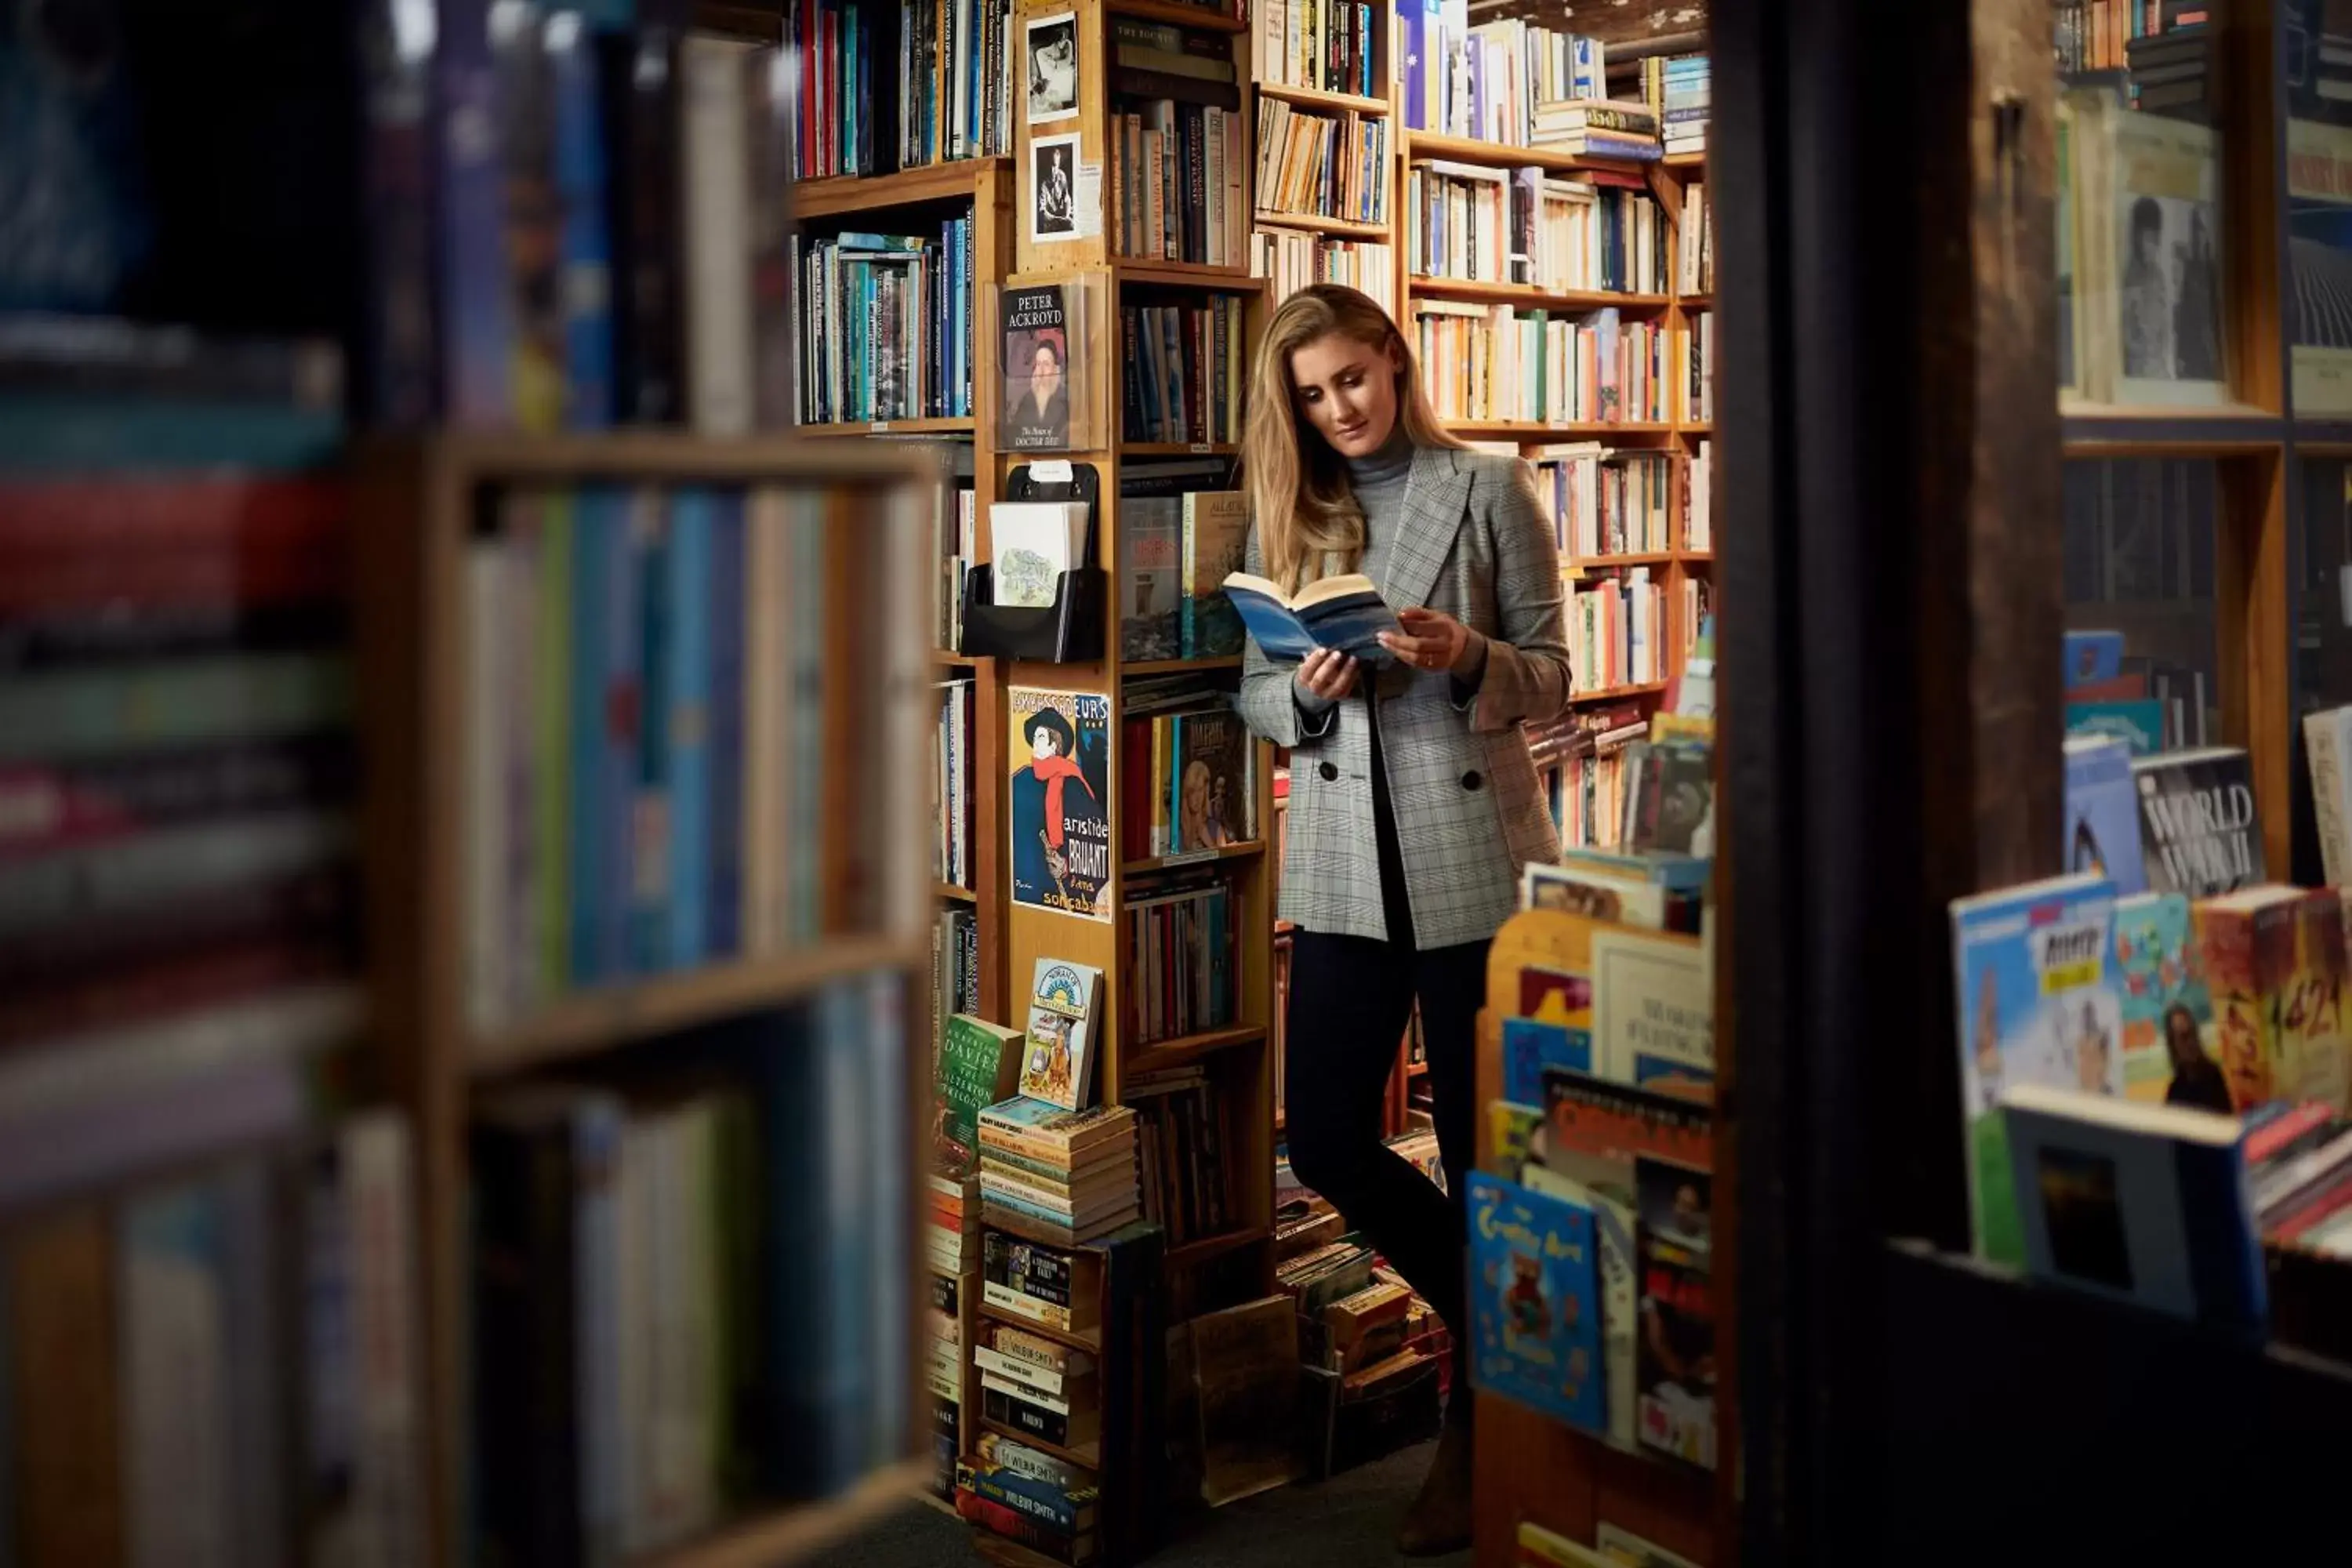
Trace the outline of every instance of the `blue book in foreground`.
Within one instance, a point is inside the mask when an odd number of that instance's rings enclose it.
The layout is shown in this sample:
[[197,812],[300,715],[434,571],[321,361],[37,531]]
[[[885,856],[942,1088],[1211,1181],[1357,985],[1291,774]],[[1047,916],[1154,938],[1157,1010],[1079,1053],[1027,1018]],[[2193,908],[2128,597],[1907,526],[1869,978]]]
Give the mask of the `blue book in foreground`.
[[1595,1230],[1591,1209],[1473,1172],[1467,1192],[1471,1251],[1472,1369],[1475,1384],[1590,1431],[1607,1431]]
[[1305,586],[1295,595],[1286,595],[1275,582],[1247,574],[1235,574],[1224,579],[1223,592],[1268,659],[1299,661],[1319,647],[1337,649],[1366,663],[1384,667],[1393,657],[1376,640],[1381,632],[1401,630],[1400,623],[1370,578],[1357,573],[1324,579]]
[[2267,1320],[2264,1261],[2248,1194],[2240,1121],[2211,1112],[2021,1083],[2005,1091],[2002,1103],[2030,1275],[2188,1319],[2225,1327],[2259,1330]]

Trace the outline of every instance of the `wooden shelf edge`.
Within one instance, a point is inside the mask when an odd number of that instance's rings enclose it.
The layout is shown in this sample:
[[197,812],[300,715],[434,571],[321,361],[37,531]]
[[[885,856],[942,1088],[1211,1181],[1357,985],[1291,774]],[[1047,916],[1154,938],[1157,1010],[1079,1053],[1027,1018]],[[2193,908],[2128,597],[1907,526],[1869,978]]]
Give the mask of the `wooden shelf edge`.
[[1409,163],[1433,159],[1495,167],[1535,167],[1556,173],[1573,173],[1581,171],[1633,172],[1659,160],[1616,158],[1560,152],[1551,149],[1483,141],[1409,128],[1404,142]]
[[1254,84],[1258,95],[1306,107],[1335,110],[1351,110],[1370,117],[1387,116],[1392,112],[1392,106],[1388,100],[1279,83],[1260,81]]
[[953,883],[941,880],[937,883],[936,893],[938,897],[966,903],[977,903],[977,895],[975,891]]
[[932,651],[932,661],[936,666],[986,668],[995,663],[992,656],[968,654],[947,648],[939,648]]
[[1663,310],[1674,302],[1670,295],[1605,290],[1549,290],[1538,286],[1417,274],[1408,277],[1408,293],[1508,304],[1529,309]]
[[1671,683],[1660,681],[1625,685],[1609,689],[1572,693],[1569,700],[1571,704],[1587,704],[1624,700],[1664,693]]
[[619,1047],[656,1035],[793,1000],[832,981],[875,969],[912,966],[928,961],[928,939],[919,944],[899,937],[870,936],[837,940],[800,951],[593,989],[557,1002],[529,1019],[475,1034],[467,1058],[468,1070],[477,1079],[495,1078]]
[[1617,567],[1667,564],[1677,559],[1677,552],[1669,551],[1605,554],[1580,557],[1561,557],[1562,569],[1590,570]]
[[1189,1065],[1214,1052],[1254,1044],[1266,1037],[1267,1030],[1262,1026],[1242,1026],[1133,1047],[1121,1062],[1122,1074],[1145,1074]]
[[1259,292],[1267,288],[1270,280],[1252,275],[1245,267],[1230,268],[1137,257],[1113,257],[1110,262],[1120,282],[1198,289],[1224,292]]
[[932,1472],[929,1458],[906,1460],[874,1472],[841,1497],[815,1503],[781,1506],[772,1511],[728,1527],[702,1540],[635,1559],[634,1568],[779,1568],[805,1557],[905,1505],[910,1494],[925,1489]]
[[984,1430],[996,1433],[1069,1464],[1097,1472],[1101,1469],[1099,1441],[1075,1449],[1051,1443],[1037,1436],[1026,1433],[1008,1424],[992,1421],[982,1415],[978,1418],[980,1426]]
[[1227,13],[1209,10],[1168,0],[1106,0],[1105,9],[1112,14],[1164,22],[1207,30],[1239,34],[1247,31],[1250,23]]
[[1119,456],[1143,458],[1194,456],[1236,456],[1240,449],[1238,444],[1213,442],[1166,442],[1122,441],[1118,447]]
[[1640,423],[1556,425],[1514,421],[1476,421],[1440,416],[1440,421],[1449,431],[1463,437],[1517,440],[1526,446],[1631,437],[1662,437],[1675,435],[1676,426],[1664,423]]
[[1387,244],[1394,243],[1389,226],[1384,224],[1373,224],[1313,215],[1268,211],[1261,209],[1254,213],[1254,222],[1259,226],[1294,228],[1337,237],[1367,239]]
[[1057,1330],[1012,1311],[993,1307],[982,1297],[974,1297],[975,1314],[996,1324],[1025,1331],[1071,1348],[1099,1354],[1101,1347],[1099,1331],[1075,1331]]
[[970,435],[975,432],[975,419],[971,416],[869,421],[855,421],[795,426],[796,432],[806,437],[823,439],[871,436],[934,435],[943,436]]
[[1165,1262],[1169,1269],[1195,1267],[1205,1262],[1271,1239],[1271,1227],[1255,1226],[1227,1232],[1172,1248],[1167,1253]]
[[1003,154],[986,157],[951,160],[877,175],[829,177],[795,182],[791,187],[791,209],[795,218],[819,218],[973,195],[981,179],[1011,167],[1011,159]]
[[1147,874],[1165,869],[1256,858],[1265,853],[1266,846],[1265,839],[1256,839],[1207,850],[1178,853],[1121,862],[1121,872],[1128,875]]
[[1120,665],[1122,676],[1136,676],[1204,671],[1240,668],[1243,662],[1243,655],[1232,655],[1169,659],[1129,661]]

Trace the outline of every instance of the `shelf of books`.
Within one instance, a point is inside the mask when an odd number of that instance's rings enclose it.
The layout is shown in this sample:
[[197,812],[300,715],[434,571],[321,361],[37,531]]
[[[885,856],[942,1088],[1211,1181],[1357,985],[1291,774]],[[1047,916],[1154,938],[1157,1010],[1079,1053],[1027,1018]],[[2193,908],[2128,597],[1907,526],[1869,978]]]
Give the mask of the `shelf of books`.
[[[366,931],[377,1033],[416,1130],[426,1473],[448,1521],[464,1476],[481,1546],[543,1562],[615,1554],[687,1564],[777,1561],[847,1528],[918,1475],[915,1147],[929,1054],[919,1014],[929,873],[924,862],[922,530],[936,474],[919,452],[639,430],[625,437],[457,434],[364,441],[354,466],[353,556],[367,590],[357,620],[365,784]],[[829,1295],[800,1288],[814,1256],[844,1288]],[[833,1175],[846,1159],[873,1178],[847,1187]]]

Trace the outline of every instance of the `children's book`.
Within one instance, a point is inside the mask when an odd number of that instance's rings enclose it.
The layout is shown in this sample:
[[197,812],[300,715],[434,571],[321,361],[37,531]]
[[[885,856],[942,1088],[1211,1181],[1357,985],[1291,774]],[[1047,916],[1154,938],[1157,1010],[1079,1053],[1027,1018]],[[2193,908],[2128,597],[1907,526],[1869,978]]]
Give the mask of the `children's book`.
[[1272,581],[1243,572],[1225,578],[1224,594],[1267,659],[1297,661],[1320,647],[1335,648],[1366,663],[1381,667],[1394,661],[1377,639],[1381,631],[1401,631],[1401,624],[1369,577],[1354,573],[1320,580],[1288,596]]
[[1073,1110],[1088,1103],[1091,1098],[1093,1068],[1092,1037],[1101,971],[1046,956],[1037,959],[1019,1090],[1020,1095]]
[[1591,1431],[1606,1430],[1605,1371],[1600,1345],[1601,1307],[1593,1218],[1591,1210],[1473,1172],[1468,1184],[1472,1263],[1473,1373],[1476,1385]]
[[1592,1214],[1599,1257],[1602,1337],[1607,1392],[1604,1401],[1610,1436],[1629,1447],[1636,1443],[1637,1339],[1639,1325],[1637,1162],[1633,1159],[1553,1151],[1543,1154],[1544,1163],[1527,1165],[1525,1184],[1531,1191],[1558,1197],[1590,1209]]
[[2212,1054],[2213,1016],[2201,950],[2195,938],[2189,900],[2178,894],[2144,893],[2116,900],[2113,924],[2112,973],[2122,1016],[2123,1091],[2127,1098],[2147,1101],[2175,1100],[2217,1110],[2228,1109],[2227,1092]]
[[2106,973],[2115,902],[2112,882],[2086,872],[1954,900],[1951,904],[1963,1079],[1963,1113],[1973,1232],[1979,1255],[2014,1267],[2024,1261],[1999,1099],[2005,1089],[2025,1082],[2105,1095],[2122,1092],[2121,1011]]

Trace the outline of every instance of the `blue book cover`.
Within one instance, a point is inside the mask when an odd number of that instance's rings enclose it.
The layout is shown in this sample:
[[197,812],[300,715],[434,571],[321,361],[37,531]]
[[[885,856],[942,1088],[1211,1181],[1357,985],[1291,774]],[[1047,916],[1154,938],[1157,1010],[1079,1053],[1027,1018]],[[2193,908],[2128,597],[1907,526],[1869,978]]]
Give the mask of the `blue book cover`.
[[1406,125],[1414,130],[1433,130],[1428,111],[1428,19],[1424,11],[1429,0],[1397,0],[1396,12],[1402,52],[1402,75],[1404,86]]
[[636,492],[606,490],[597,547],[604,556],[602,696],[594,718],[599,739],[595,827],[601,836],[600,880],[596,887],[599,973],[608,978],[627,974],[632,968],[630,916],[635,879],[635,837],[632,828],[639,795],[639,746],[643,700],[643,616],[640,589],[644,572],[635,521],[640,506]]
[[1503,1079],[1502,1100],[1532,1106],[1543,1104],[1543,1068],[1548,1066],[1565,1068],[1583,1074],[1591,1072],[1591,1031],[1532,1018],[1512,1016],[1502,1021]]
[[440,300],[444,332],[445,417],[458,426],[507,426],[514,422],[513,374],[515,335],[507,258],[500,115],[488,22],[489,0],[442,0],[438,23],[440,173],[439,227],[441,232]]
[[2011,1089],[2003,1106],[2023,1229],[2025,1266],[2032,1277],[2188,1319],[2241,1331],[2260,1332],[2267,1321],[2264,1258],[2247,1194],[2242,1127],[2234,1117],[2179,1107],[2137,1104],[2033,1087]]
[[823,1207],[824,1248],[801,1266],[827,1298],[826,1358],[820,1365],[818,1404],[830,1419],[820,1430],[830,1437],[830,1469],[845,1479],[863,1474],[873,1464],[872,1378],[877,1359],[877,1249],[889,1246],[877,1223],[884,1199],[883,1166],[895,1164],[896,1151],[873,1146],[879,1120],[872,1099],[875,1045],[869,1036],[866,996],[858,982],[844,981],[830,984],[816,999],[817,1051],[824,1062],[821,1102],[825,1152],[824,1180],[818,1188],[795,1194],[789,1200]]
[[638,659],[636,673],[637,721],[634,732],[634,791],[627,823],[633,876],[626,886],[628,964],[636,973],[652,973],[672,969],[670,894],[673,879],[670,717],[675,653],[670,570],[673,496],[663,489],[644,486],[632,492],[629,502]]
[[1274,583],[1244,574],[1226,578],[1223,590],[1248,632],[1269,660],[1297,661],[1318,647],[1337,648],[1367,664],[1381,668],[1393,662],[1393,656],[1376,640],[1381,631],[1401,631],[1401,623],[1369,579],[1355,574],[1311,584],[1297,599],[1286,602]]
[[709,593],[710,688],[709,700],[709,861],[704,951],[711,959],[732,956],[741,948],[744,757],[746,497],[731,489],[714,496],[709,586]]
[[665,722],[660,742],[667,753],[669,868],[667,962],[672,968],[691,968],[702,963],[708,952],[707,918],[712,865],[709,813],[711,679],[711,551],[715,499],[708,489],[684,488],[673,492],[667,563],[668,652],[666,666]]
[[1601,1346],[1601,1304],[1593,1215],[1589,1209],[1474,1172],[1468,1178],[1467,1201],[1471,1252],[1472,1372],[1476,1385],[1588,1430],[1606,1433],[1605,1369]]
[[607,641],[612,622],[605,603],[613,591],[611,539],[624,531],[615,491],[592,487],[576,494],[572,554],[569,757],[566,810],[570,938],[567,948],[569,977],[574,985],[588,986],[605,975],[601,912],[606,880],[606,820],[604,795]]
[[2142,853],[2138,801],[2131,765],[2132,749],[2126,742],[2114,736],[2070,735],[2065,743],[2063,869],[2107,876],[2119,897],[2143,892],[2147,885]]
[[2065,709],[2065,728],[2068,735],[2114,736],[2126,742],[2134,756],[2151,755],[2165,750],[2164,703],[2156,698],[2067,702]]
[[620,1159],[625,1119],[620,1100],[611,1096],[585,1092],[576,1098],[572,1111],[573,1203],[576,1247],[573,1305],[578,1350],[575,1363],[583,1535],[591,1565],[611,1565],[623,1560],[621,1502],[627,1489],[625,1426],[628,1416],[619,1374],[621,1336],[619,1291],[614,1288],[620,1272],[618,1196]]
[[2104,878],[2083,873],[1954,900],[1951,906],[1963,1086],[1962,1115],[1973,1228],[1979,1255],[2012,1267],[2022,1264],[2022,1247],[2000,1103],[2004,1090],[2025,1083],[2105,1096],[2124,1091],[2121,1004],[2107,972],[2115,900],[2112,884]]
[[613,254],[606,214],[605,136],[593,39],[579,12],[565,10],[550,16],[544,28],[555,121],[555,181],[562,211],[561,305],[563,327],[564,427],[598,430],[613,424],[614,405],[614,326],[612,311]]
[[2095,630],[2091,631],[2069,631],[2063,634],[2063,681],[2066,689],[2115,679],[2121,674],[2120,665],[2125,650],[2124,633],[2116,630]]

